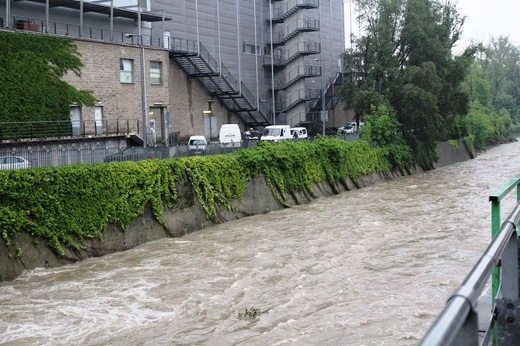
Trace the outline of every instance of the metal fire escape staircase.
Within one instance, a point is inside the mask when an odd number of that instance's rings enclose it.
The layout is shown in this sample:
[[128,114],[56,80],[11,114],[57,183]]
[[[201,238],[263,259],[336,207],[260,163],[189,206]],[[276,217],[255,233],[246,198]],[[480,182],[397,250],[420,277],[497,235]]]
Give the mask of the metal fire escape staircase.
[[[269,43],[275,46],[283,46],[294,37],[307,32],[320,31],[320,21],[303,16],[293,16],[300,10],[314,9],[319,8],[319,0],[287,0],[272,10],[272,17],[268,19],[274,24],[279,24],[284,23],[282,30],[272,33]],[[300,103],[311,100],[315,90],[301,89],[295,90],[287,95],[287,89],[299,80],[302,79],[321,75],[321,66],[300,65],[285,73],[283,77],[273,81],[272,86],[279,94],[277,112],[283,113],[288,111]],[[281,54],[264,60],[264,67],[270,66],[271,62],[274,68],[281,69],[285,69],[287,65],[301,56],[321,53],[321,44],[308,41],[300,41],[290,47],[283,50]],[[290,18],[298,17],[291,21]]]
[[[339,101],[339,90],[342,83],[343,75],[341,71],[336,71],[329,81],[325,88],[325,111],[331,110],[335,108]],[[307,119],[311,121],[320,121],[320,113],[323,108],[322,104],[323,100],[323,95],[315,95],[311,101],[307,101],[306,107]]]
[[319,0],[289,0],[279,7],[273,10],[273,19],[272,17],[273,22],[278,23],[282,22],[289,17],[299,9],[310,9],[319,7]]
[[222,63],[218,63],[204,46],[196,41],[176,38],[171,38],[169,48],[170,56],[187,76],[197,79],[209,94],[214,95],[225,105],[227,109],[237,114],[246,127],[266,126],[270,124],[271,117],[270,112],[264,104],[258,102],[243,82],[239,82]]

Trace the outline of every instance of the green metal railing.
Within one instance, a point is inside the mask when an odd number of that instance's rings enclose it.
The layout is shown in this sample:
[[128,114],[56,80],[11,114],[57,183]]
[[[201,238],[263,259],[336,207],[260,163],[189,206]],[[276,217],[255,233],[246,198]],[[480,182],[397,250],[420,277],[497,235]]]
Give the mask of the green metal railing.
[[[499,232],[501,224],[501,212],[500,203],[516,186],[516,198],[517,204],[520,200],[520,175],[518,175],[508,181],[497,191],[489,196],[489,200],[491,203],[491,215],[492,237],[493,240]],[[494,311],[496,304],[496,299],[500,286],[500,269],[498,267],[494,269],[492,277],[492,283],[491,300],[492,308]],[[493,345],[497,344],[496,328],[493,329]]]
[[[520,305],[519,282],[519,244],[517,227],[520,223],[520,174],[510,180],[494,193],[489,196],[491,207],[492,241],[480,259],[458,289],[449,299],[444,309],[419,344],[425,346],[466,345],[488,345],[492,341],[493,345],[505,345],[520,344]],[[501,202],[516,186],[516,206],[505,221],[501,223]],[[478,307],[483,291],[488,283],[491,277],[491,311],[484,311]],[[488,313],[492,313],[484,331],[478,331],[478,321],[484,319]]]

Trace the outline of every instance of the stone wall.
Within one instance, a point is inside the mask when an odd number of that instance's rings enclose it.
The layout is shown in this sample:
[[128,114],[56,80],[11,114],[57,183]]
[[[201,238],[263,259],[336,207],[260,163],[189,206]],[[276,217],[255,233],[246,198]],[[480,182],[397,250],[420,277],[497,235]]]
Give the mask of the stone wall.
[[[192,207],[181,209],[173,209],[165,208],[163,215],[166,226],[159,224],[149,209],[141,216],[132,221],[125,231],[114,225],[109,225],[100,239],[84,241],[85,249],[80,251],[67,250],[63,257],[57,256],[47,245],[42,243],[35,245],[34,240],[27,233],[21,233],[15,241],[14,248],[20,248],[23,255],[19,259],[8,255],[8,250],[4,242],[0,242],[0,281],[11,280],[22,274],[24,270],[29,270],[40,267],[54,267],[68,264],[88,258],[126,250],[147,242],[167,237],[180,237],[213,225],[213,222],[208,220],[200,204],[194,198]],[[272,195],[270,189],[263,178],[257,178],[250,181],[242,198],[232,201],[232,205],[239,211],[221,211],[220,218],[224,221],[232,220],[250,215],[266,213],[283,208]],[[333,188],[326,182],[314,185],[313,191],[303,191],[287,196],[287,200],[290,205],[305,204],[310,202],[314,199],[335,195]],[[460,143],[459,147],[447,144],[439,147],[438,154],[447,155],[438,161],[443,165],[451,164],[471,158],[464,145]],[[401,172],[390,172],[386,175],[373,174],[362,176],[359,180],[361,187],[369,186],[379,181],[392,179],[401,176]],[[351,180],[347,180],[346,186],[338,186],[340,193],[357,188]],[[423,172],[416,167],[410,173],[414,174]],[[183,193],[193,195],[189,190]]]
[[[227,109],[223,103],[207,92],[196,78],[188,77],[170,57],[168,50],[145,47],[145,54],[146,110],[148,118],[150,113],[155,113],[156,127],[156,133],[163,133],[164,120],[160,118],[161,108],[163,114],[170,112],[172,116],[172,127],[167,129],[169,133],[180,132],[180,141],[187,141],[190,135],[205,135],[204,117],[215,117],[217,129],[224,123],[236,123],[243,127],[239,118]],[[70,72],[62,79],[80,90],[91,90],[99,102],[97,106],[101,106],[103,110],[103,119],[139,121],[142,119],[141,95],[141,84],[140,47],[133,45],[118,45],[102,42],[94,42],[87,40],[76,39],[74,43],[81,55],[81,60],[84,65],[81,70],[81,77]],[[120,83],[120,59],[128,59],[133,61],[133,83]],[[150,84],[150,61],[162,62],[162,84]],[[82,121],[94,121],[94,107],[82,107],[81,112]],[[202,113],[211,109],[211,115]]]

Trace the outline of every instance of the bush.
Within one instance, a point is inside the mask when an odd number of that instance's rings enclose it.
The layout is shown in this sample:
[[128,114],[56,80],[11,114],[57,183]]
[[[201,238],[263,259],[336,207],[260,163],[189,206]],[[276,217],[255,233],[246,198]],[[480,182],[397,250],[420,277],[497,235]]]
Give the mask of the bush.
[[[0,225],[3,240],[8,247],[19,233],[25,231],[34,237],[37,242],[43,239],[59,256],[64,254],[63,246],[70,249],[82,249],[82,240],[100,237],[109,223],[116,224],[125,229],[133,219],[144,214],[145,206],[149,205],[158,221],[164,225],[162,214],[165,207],[183,208],[193,204],[193,198],[197,198],[209,219],[220,223],[218,210],[232,209],[230,201],[242,197],[249,180],[263,176],[276,199],[287,207],[286,194],[307,189],[310,193],[314,184],[326,181],[337,191],[337,184],[345,184],[348,177],[356,183],[360,176],[376,172],[383,173],[391,169],[407,169],[412,163],[409,147],[392,145],[372,150],[366,141],[347,141],[323,137],[312,142],[302,141],[285,141],[277,143],[262,143],[252,149],[240,150],[233,154],[160,160],[156,159],[136,162],[117,162],[102,164],[36,168],[18,171],[0,171]],[[179,195],[180,188],[189,192]]]

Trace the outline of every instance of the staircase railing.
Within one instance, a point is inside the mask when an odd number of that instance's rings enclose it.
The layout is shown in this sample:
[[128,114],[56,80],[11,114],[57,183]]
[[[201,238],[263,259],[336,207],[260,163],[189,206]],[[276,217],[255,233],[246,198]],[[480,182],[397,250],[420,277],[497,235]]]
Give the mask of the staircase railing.
[[261,124],[265,125],[270,123],[269,116],[269,111],[266,111],[266,107],[259,107],[257,99],[246,86],[243,82],[237,80],[223,63],[219,63],[206,48],[203,44],[196,45],[185,40],[172,39],[172,44],[169,45],[174,58],[178,64],[189,76],[198,78],[199,80],[209,93],[215,94],[226,106],[230,110],[235,111],[245,124],[249,126]]
[[[333,73],[332,77],[329,80],[325,87],[325,93],[326,97],[325,104],[325,109],[329,110],[333,109],[339,101],[338,95],[339,87],[334,91],[334,86],[336,85],[338,80],[342,75],[342,73],[338,67]],[[312,101],[307,103],[306,107],[306,111],[309,113],[320,111],[322,110],[321,102],[323,102],[323,98],[321,94],[321,96],[317,98],[313,98]]]

